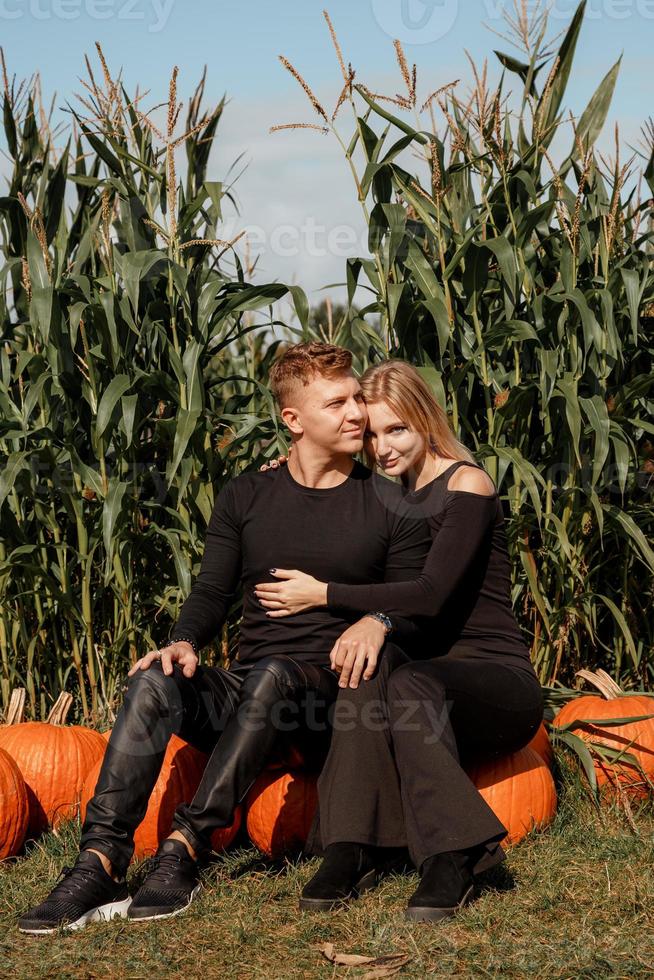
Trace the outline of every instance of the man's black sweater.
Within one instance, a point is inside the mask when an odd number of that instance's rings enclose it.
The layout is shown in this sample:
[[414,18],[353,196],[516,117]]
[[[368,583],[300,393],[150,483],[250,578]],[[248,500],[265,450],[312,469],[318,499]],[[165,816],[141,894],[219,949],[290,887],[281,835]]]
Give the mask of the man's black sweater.
[[[232,479],[219,493],[209,522],[201,568],[171,637],[192,636],[199,649],[214,638],[223,625],[240,583],[243,589],[243,615],[240,627],[238,662],[251,662],[277,653],[324,665],[336,640],[358,616],[342,610],[319,608],[290,616],[270,619],[254,595],[255,584],[274,580],[270,568],[300,569],[323,581],[350,583],[392,582],[414,579],[421,573],[431,540],[428,524],[403,506],[401,488],[356,462],[344,483],[329,489],[311,489],[295,481],[287,466],[275,470],[249,472]],[[400,631],[411,637],[411,624],[393,617]]]

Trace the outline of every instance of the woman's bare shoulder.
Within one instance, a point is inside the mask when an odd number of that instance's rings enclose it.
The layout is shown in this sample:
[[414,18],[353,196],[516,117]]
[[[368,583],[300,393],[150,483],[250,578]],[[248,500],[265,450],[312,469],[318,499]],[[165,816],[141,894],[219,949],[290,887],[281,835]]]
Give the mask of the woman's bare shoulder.
[[488,475],[481,468],[470,466],[462,466],[457,468],[449,479],[447,484],[448,490],[458,491],[491,497],[495,495],[496,491],[494,483]]

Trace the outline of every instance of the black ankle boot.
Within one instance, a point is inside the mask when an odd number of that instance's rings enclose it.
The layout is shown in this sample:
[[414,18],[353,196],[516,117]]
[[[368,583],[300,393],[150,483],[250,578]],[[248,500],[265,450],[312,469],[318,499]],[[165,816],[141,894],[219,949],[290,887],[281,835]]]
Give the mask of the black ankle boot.
[[421,866],[421,882],[409,900],[405,918],[415,921],[438,921],[452,916],[464,905],[472,899],[474,891],[474,879],[470,870],[471,854],[467,851],[450,851],[434,855],[426,859]]
[[376,857],[376,848],[355,843],[339,842],[326,846],[322,864],[317,872],[304,888],[299,903],[300,910],[328,911],[346,904],[349,899],[356,898],[363,892],[375,886],[381,873],[377,866]]

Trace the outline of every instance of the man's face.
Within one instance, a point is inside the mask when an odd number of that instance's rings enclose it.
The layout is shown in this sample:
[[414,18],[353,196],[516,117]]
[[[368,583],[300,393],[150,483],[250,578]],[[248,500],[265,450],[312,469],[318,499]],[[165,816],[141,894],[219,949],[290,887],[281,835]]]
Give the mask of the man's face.
[[306,386],[298,385],[290,405],[282,411],[282,417],[295,435],[300,436],[305,444],[334,453],[355,454],[362,450],[364,433],[367,422],[367,412],[359,381],[349,372],[338,377],[329,379],[316,375]]

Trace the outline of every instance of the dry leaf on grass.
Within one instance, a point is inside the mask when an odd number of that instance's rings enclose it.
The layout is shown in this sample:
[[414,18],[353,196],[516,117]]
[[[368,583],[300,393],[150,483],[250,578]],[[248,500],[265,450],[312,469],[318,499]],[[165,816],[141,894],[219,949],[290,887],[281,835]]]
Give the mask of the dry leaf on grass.
[[370,964],[372,957],[354,954],[346,954],[336,953],[333,943],[324,943],[319,949],[325,958],[336,965],[351,966],[361,966]]
[[410,957],[400,953],[374,957],[355,954],[337,953],[333,943],[325,943],[319,949],[323,956],[335,965],[350,966],[364,966],[373,968],[364,975],[362,980],[375,980],[391,976],[399,971],[410,961]]
[[402,968],[409,962],[410,957],[402,955],[398,956],[395,965],[382,966],[367,972],[363,975],[362,980],[381,980],[399,973]]

